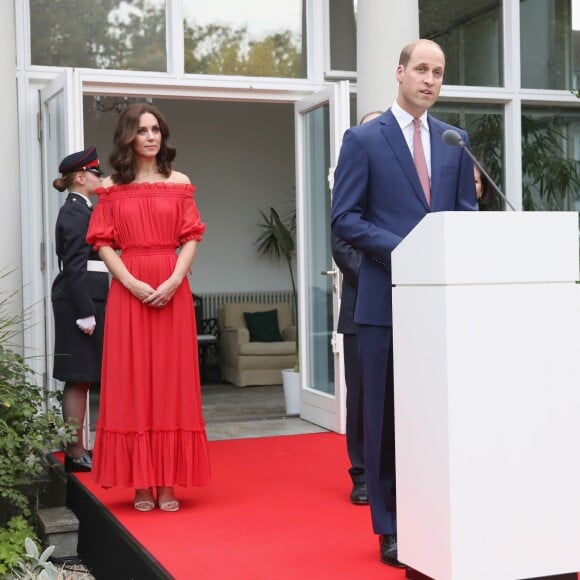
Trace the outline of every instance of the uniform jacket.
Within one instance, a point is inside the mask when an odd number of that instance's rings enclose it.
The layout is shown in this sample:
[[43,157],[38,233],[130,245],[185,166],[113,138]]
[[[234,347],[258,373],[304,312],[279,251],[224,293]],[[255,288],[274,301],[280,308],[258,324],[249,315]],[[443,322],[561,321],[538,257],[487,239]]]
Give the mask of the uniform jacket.
[[100,272],[87,272],[87,260],[100,260],[99,256],[86,241],[86,234],[92,210],[81,195],[70,192],[59,212],[56,224],[55,235],[56,253],[58,257],[60,271],[54,281],[52,288],[52,300],[66,300],[72,304],[75,314],[75,319],[88,317],[96,314],[94,300],[105,301],[107,297],[109,284],[108,274]]

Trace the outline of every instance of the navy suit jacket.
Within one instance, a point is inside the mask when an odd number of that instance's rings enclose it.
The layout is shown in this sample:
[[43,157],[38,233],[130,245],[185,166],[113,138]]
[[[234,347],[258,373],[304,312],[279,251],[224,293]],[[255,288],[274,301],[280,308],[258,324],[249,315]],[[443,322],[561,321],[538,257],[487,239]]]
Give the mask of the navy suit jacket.
[[334,176],[333,199],[331,213],[331,228],[335,235],[363,253],[359,276],[355,315],[357,324],[392,326],[392,284],[390,266],[391,253],[401,241],[428,212],[477,210],[477,204],[472,161],[462,148],[448,145],[442,141],[443,131],[455,128],[469,147],[469,140],[466,132],[428,115],[431,149],[431,208],[427,204],[410,151],[400,127],[390,109],[374,120],[346,130]]

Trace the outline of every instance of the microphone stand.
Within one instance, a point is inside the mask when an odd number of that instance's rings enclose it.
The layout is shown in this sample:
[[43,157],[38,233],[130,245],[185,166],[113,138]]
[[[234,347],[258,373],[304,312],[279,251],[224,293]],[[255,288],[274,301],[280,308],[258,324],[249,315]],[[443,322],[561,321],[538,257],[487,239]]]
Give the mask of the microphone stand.
[[471,152],[464,142],[461,140],[461,146],[466,152],[480,171],[487,179],[495,190],[505,202],[509,207],[513,211],[517,211],[500,189],[498,185],[494,181],[483,167]]
[[505,202],[512,211],[517,211],[484,168],[469,149],[457,131],[451,130],[446,130],[443,135],[443,139],[445,143],[452,146],[454,145],[462,147],[480,171],[487,179],[495,190]]

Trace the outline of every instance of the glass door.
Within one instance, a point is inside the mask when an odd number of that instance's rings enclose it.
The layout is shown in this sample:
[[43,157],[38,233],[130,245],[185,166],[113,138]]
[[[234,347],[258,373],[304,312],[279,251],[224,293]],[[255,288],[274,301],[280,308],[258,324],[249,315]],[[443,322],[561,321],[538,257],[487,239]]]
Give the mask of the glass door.
[[339,303],[339,281],[338,270],[333,264],[330,245],[330,211],[332,174],[337,160],[343,133],[349,126],[349,83],[345,81],[330,86],[319,92],[296,103],[295,109],[297,185],[297,243],[300,349],[301,418],[342,434],[345,430],[345,392],[342,350],[342,341],[335,332]]
[[[54,357],[54,320],[51,299],[51,285],[59,271],[55,248],[55,225],[59,210],[66,198],[67,192],[59,192],[51,186],[53,181],[59,174],[58,169],[60,162],[67,154],[83,149],[83,116],[81,82],[78,72],[71,69],[66,69],[40,92],[41,132],[43,232],[42,237],[42,253],[43,294],[45,329],[44,327],[46,362],[45,375],[47,379],[46,384],[49,390],[53,391],[59,388],[59,382],[51,377]],[[86,448],[90,448],[89,441],[90,433],[88,399],[83,432],[83,441]]]
[[59,175],[58,170],[59,163],[67,154],[83,149],[83,125],[81,88],[78,74],[72,69],[67,69],[40,91],[41,107],[42,152],[42,176],[43,236],[42,245],[43,251],[42,262],[45,315],[45,337],[47,369],[47,385],[50,390],[55,390],[56,382],[52,377],[52,372],[54,345],[54,325],[51,298],[51,286],[58,272],[58,263],[55,251],[54,230],[59,209],[66,198],[68,192],[58,192],[52,185],[53,180]]

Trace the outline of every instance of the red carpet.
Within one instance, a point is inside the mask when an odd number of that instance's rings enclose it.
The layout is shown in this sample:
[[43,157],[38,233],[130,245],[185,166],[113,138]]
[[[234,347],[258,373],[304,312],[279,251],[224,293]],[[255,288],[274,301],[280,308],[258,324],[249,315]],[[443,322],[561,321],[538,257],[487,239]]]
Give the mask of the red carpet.
[[213,580],[310,579],[360,579],[403,580],[405,571],[390,568],[380,563],[378,556],[378,541],[372,533],[368,506],[353,506],[348,500],[350,485],[344,437],[333,433],[319,434],[210,442],[212,481],[208,487],[176,490],[183,506],[178,513],[153,512],[139,513],[132,508],[133,491],[122,489],[104,490],[93,485],[88,474],[77,474],[78,479],[106,506],[126,529],[178,580],[200,578]]

